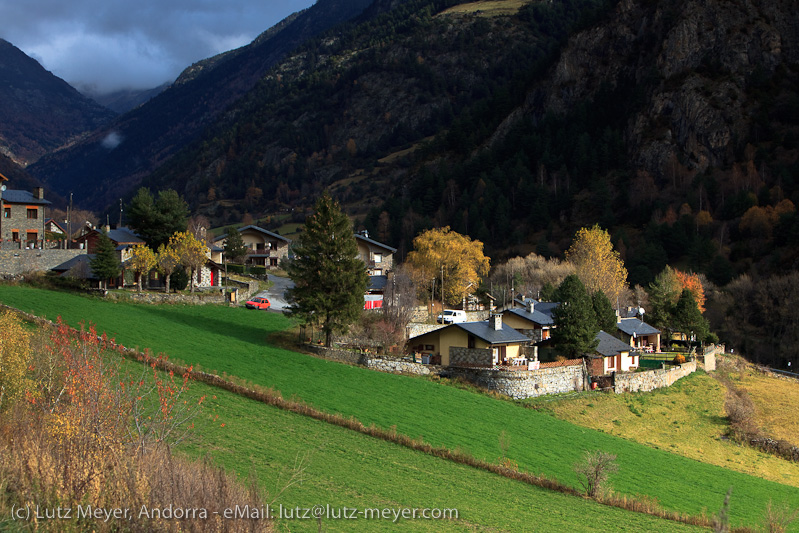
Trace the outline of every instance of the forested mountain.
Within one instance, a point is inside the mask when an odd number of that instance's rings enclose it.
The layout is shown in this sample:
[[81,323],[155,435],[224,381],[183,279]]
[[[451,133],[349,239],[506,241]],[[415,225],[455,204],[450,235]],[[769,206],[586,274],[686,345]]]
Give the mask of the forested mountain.
[[221,222],[237,222],[245,211],[255,215],[306,205],[324,188],[330,188],[376,237],[407,251],[412,238],[423,228],[445,224],[485,242],[492,257],[535,250],[545,255],[560,254],[577,228],[595,222],[609,228],[627,263],[632,284],[647,284],[668,263],[703,273],[721,285],[740,272],[771,273],[796,268],[799,199],[797,153],[799,122],[797,9],[794,2],[632,1],[569,0],[555,3],[529,3],[517,11],[492,12],[446,0],[408,0],[388,12],[362,18],[310,41],[273,69],[197,143],[146,179],[145,184],[176,187],[195,208]]
[[47,153],[62,147],[113,118],[114,113],[85,97],[67,83],[46,70],[36,61],[7,41],[0,39],[0,128],[0,153],[23,165],[30,163]]
[[145,104],[125,114],[69,149],[52,154],[38,162],[30,171],[50,188],[64,194],[74,191],[81,191],[80,204],[86,207],[101,209],[136,187],[142,178],[157,168],[198,135],[230,105],[254,86],[262,76],[288,53],[309,38],[362,12],[370,0],[320,0],[310,8],[285,20],[263,34],[249,45],[190,66],[173,85]]

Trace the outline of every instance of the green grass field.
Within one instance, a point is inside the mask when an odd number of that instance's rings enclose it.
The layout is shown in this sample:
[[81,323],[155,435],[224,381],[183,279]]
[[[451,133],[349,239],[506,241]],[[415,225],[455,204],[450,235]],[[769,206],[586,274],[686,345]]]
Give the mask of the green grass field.
[[[208,395],[208,406],[195,423],[196,442],[183,447],[191,456],[210,455],[219,464],[237,472],[245,482],[252,472],[273,498],[291,477],[298,457],[305,457],[302,483],[290,486],[271,505],[307,508],[318,504],[354,508],[419,508],[458,509],[460,519],[452,521],[401,520],[399,525],[386,520],[324,520],[324,531],[393,531],[399,529],[418,531],[686,531],[697,528],[601,505],[595,502],[542,489],[440,459],[393,444],[249,400],[235,395],[198,384],[192,386],[192,393]],[[279,530],[318,531],[315,520],[288,520],[278,523]]]
[[480,459],[493,460],[500,456],[499,435],[504,431],[509,441],[508,456],[519,463],[520,468],[576,485],[572,467],[585,450],[601,449],[617,454],[620,470],[613,481],[614,490],[626,494],[642,494],[656,498],[665,508],[693,514],[714,513],[720,506],[729,487],[734,487],[730,513],[734,524],[757,524],[769,500],[795,502],[799,497],[797,489],[689,459],[591,429],[580,427],[517,405],[422,379],[389,375],[314,358],[266,345],[268,334],[288,327],[288,320],[277,314],[209,306],[150,306],[111,303],[102,300],[21,287],[0,286],[0,302],[52,318],[62,315],[71,325],[88,319],[127,346],[149,347],[186,362],[199,364],[206,370],[235,375],[281,391],[285,397],[297,396],[321,410],[354,416],[367,425],[372,423],[387,428],[395,425],[398,431],[415,438],[421,436],[433,445],[465,449]]

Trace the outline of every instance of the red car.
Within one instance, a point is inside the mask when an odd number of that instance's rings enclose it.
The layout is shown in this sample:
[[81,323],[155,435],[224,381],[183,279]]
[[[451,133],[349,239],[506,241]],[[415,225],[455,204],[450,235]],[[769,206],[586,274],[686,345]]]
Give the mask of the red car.
[[245,302],[245,306],[250,309],[255,309],[268,310],[270,307],[270,303],[267,298],[259,297],[255,297]]

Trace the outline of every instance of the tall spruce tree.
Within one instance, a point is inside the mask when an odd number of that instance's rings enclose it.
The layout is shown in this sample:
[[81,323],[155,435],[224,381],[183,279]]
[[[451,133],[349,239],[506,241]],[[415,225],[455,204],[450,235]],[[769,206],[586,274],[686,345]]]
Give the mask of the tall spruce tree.
[[103,288],[107,288],[107,279],[118,277],[120,270],[120,262],[113,242],[102,232],[97,245],[95,257],[91,260],[90,265],[93,273],[101,282]]
[[553,340],[559,349],[569,356],[575,356],[595,351],[598,342],[596,336],[599,330],[591,299],[584,285],[577,275],[573,274],[566,277],[557,289],[556,300],[562,303],[553,311],[553,316],[555,327],[552,331]]
[[364,305],[364,296],[368,283],[365,263],[359,258],[357,245],[350,222],[335,201],[326,193],[316,202],[315,213],[306,219],[303,231],[293,247],[294,258],[288,263],[287,272],[296,285],[287,294],[290,304],[289,313],[306,323],[320,325],[325,334],[325,345],[330,346],[333,333],[345,333],[357,319]]
[[603,291],[599,290],[591,295],[592,305],[596,317],[598,328],[614,336],[617,329],[617,317],[611,303]]
[[247,255],[248,249],[239,231],[232,226],[227,229],[227,234],[224,245],[225,255],[228,260],[233,263],[242,263],[244,259]]
[[160,245],[168,243],[172,235],[177,232],[185,231],[187,227],[188,205],[177,192],[171,189],[159,191],[157,200],[147,188],[140,188],[128,206],[127,215],[129,224],[147,243],[153,249],[157,249]]
[[710,332],[708,321],[702,315],[695,300],[694,296],[689,289],[683,289],[678,301],[674,307],[674,312],[673,325],[676,330],[684,334],[690,339],[692,332],[698,341],[704,342]]

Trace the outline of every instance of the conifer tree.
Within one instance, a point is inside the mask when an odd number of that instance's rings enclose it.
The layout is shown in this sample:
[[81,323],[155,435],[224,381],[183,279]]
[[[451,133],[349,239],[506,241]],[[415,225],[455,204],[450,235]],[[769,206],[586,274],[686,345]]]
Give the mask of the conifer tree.
[[102,287],[107,289],[107,280],[118,276],[120,272],[120,262],[113,242],[103,233],[101,233],[98,243],[95,257],[91,260],[90,265],[93,273],[101,281]]
[[614,335],[616,331],[617,318],[616,313],[605,293],[600,290],[593,293],[591,298],[592,305],[599,329],[604,331],[609,334]]
[[306,323],[320,325],[325,334],[325,344],[330,347],[332,333],[345,333],[357,319],[364,305],[364,296],[368,283],[365,263],[359,257],[357,245],[350,222],[337,203],[326,192],[316,203],[314,214],[307,218],[303,230],[294,247],[294,257],[288,264],[287,271],[296,286],[287,293],[290,304],[289,313]]
[[557,290],[556,299],[561,303],[553,312],[553,316],[555,327],[552,331],[552,337],[558,348],[567,355],[574,356],[592,352],[596,349],[597,341],[596,336],[599,330],[591,299],[578,275],[572,274],[565,278]]
[[690,335],[693,333],[698,341],[704,342],[709,333],[709,327],[708,322],[702,315],[691,290],[687,288],[683,290],[677,303],[674,307],[674,312],[673,325],[676,330],[686,335],[690,340]]
[[239,231],[232,227],[227,228],[227,235],[225,239],[224,250],[228,261],[239,264],[246,257],[248,249]]

